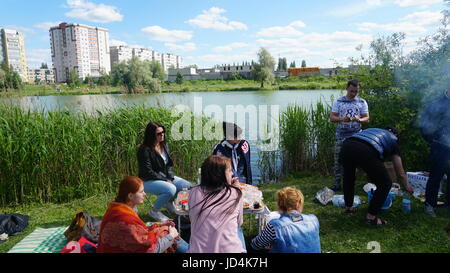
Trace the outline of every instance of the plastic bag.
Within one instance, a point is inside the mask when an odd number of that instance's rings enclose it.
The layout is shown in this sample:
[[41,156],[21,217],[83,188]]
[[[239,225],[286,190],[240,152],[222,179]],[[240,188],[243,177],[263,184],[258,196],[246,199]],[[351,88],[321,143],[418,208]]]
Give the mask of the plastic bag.
[[[334,195],[332,199],[332,202],[334,206],[343,207],[345,207],[345,204],[344,195]],[[357,207],[362,204],[360,197],[357,195],[354,196],[353,207]]]
[[326,187],[320,191],[316,193],[316,199],[323,205],[327,205],[333,198],[334,194],[335,194],[333,190],[332,190],[327,187]]

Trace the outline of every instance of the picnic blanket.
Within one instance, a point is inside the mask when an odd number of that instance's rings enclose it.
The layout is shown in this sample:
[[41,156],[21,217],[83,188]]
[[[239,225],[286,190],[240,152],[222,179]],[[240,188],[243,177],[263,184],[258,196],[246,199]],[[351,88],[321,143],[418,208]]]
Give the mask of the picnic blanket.
[[8,253],[59,253],[62,248],[67,244],[67,240],[64,234],[65,230],[69,227],[59,227],[55,228],[51,228],[47,229],[42,228],[38,228],[8,251]]
[[[38,228],[8,251],[8,253],[59,253],[67,244],[67,239],[64,234],[68,227],[58,227],[46,229],[42,228]],[[146,225],[150,226],[154,222],[147,222]]]

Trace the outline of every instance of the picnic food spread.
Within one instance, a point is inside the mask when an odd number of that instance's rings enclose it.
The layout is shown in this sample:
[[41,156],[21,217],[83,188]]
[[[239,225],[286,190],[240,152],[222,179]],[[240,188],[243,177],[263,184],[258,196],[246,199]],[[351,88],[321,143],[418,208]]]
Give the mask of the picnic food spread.
[[[243,183],[238,183],[238,188],[242,191],[243,195],[243,208],[246,210],[260,210],[264,208],[263,201],[262,203],[263,197],[262,192],[258,188],[258,187]],[[178,211],[187,212],[189,209],[187,204],[188,204],[189,191],[181,191],[177,196],[174,202],[174,204]]]

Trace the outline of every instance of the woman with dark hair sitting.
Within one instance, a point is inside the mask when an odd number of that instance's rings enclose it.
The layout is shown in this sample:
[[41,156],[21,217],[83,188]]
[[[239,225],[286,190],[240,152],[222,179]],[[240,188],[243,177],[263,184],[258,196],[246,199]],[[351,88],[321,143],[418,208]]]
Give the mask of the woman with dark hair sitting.
[[234,184],[238,183],[238,177],[232,178],[232,169],[230,159],[220,156],[209,156],[203,163],[201,169],[201,182],[199,186],[195,187],[190,191],[188,203],[190,208],[189,213],[191,224],[191,233],[189,253],[241,253],[246,252],[245,243],[241,227],[243,220],[243,206],[242,191]]
[[115,200],[110,203],[101,223],[99,241],[96,253],[151,253],[176,252],[185,253],[188,247],[187,243],[180,239],[177,231],[174,227],[174,223],[170,221],[160,223],[156,223],[151,226],[147,227],[135,212],[134,207],[143,203],[145,196],[143,182],[139,177],[128,176],[121,181],[118,194]]
[[189,189],[192,187],[191,183],[181,178],[174,175],[173,170],[173,162],[170,156],[168,147],[165,136],[166,131],[163,125],[158,122],[149,122],[145,131],[143,144],[140,147],[137,154],[139,169],[139,177],[144,181],[144,189],[146,193],[158,195],[158,197],[154,204],[152,209],[149,214],[152,218],[162,222],[170,219],[159,211],[165,206],[171,213],[175,211],[172,201],[175,199],[178,192],[184,189]]

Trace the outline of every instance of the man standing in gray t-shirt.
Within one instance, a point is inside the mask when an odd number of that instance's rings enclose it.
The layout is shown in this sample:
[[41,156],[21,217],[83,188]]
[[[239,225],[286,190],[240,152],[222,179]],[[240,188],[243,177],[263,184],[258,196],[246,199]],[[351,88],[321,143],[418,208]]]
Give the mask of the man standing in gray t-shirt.
[[347,85],[347,92],[346,96],[341,97],[333,103],[332,109],[329,121],[338,123],[336,130],[335,147],[334,155],[335,159],[334,169],[335,177],[335,184],[332,188],[332,190],[337,191],[341,190],[342,170],[342,165],[339,159],[339,155],[343,142],[345,139],[362,130],[362,123],[369,123],[369,114],[367,102],[363,99],[357,96],[360,88],[359,82],[356,80],[350,80]]

